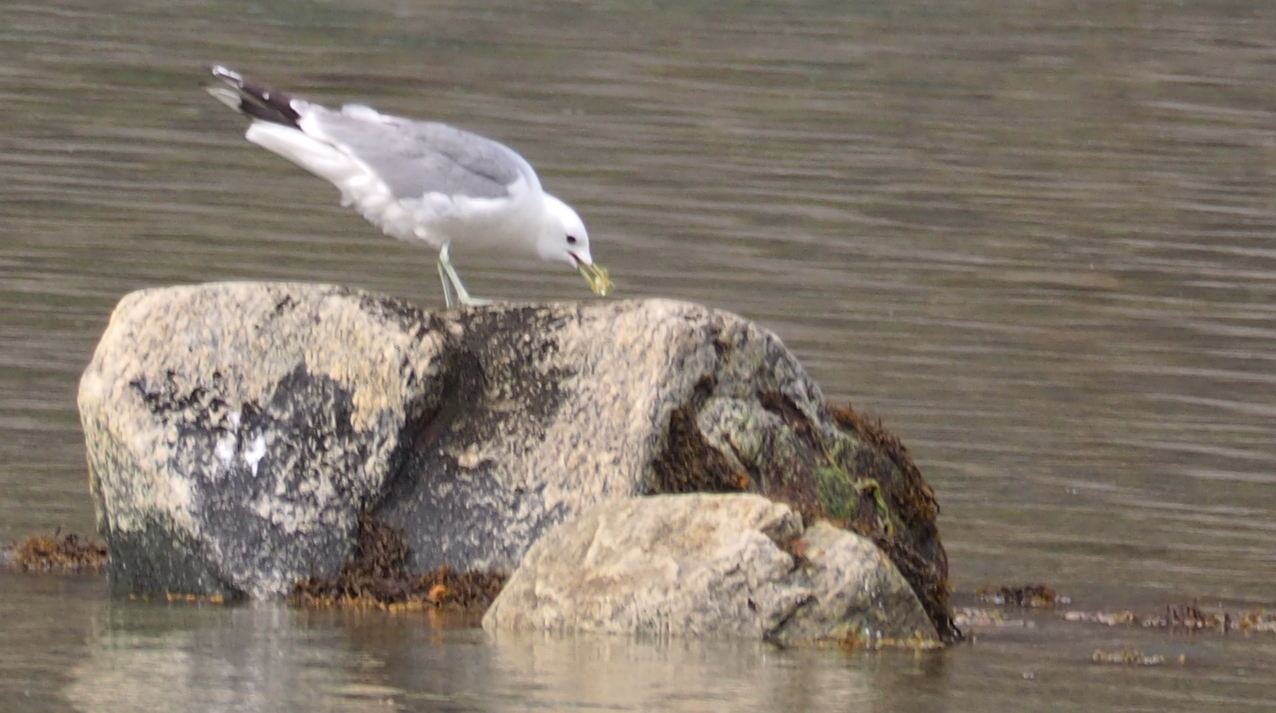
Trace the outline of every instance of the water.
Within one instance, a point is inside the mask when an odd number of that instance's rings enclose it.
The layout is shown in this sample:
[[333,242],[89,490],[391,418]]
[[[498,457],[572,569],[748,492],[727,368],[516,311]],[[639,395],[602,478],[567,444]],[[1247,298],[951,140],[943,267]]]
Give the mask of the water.
[[[622,297],[665,296],[705,302],[755,319],[782,335],[835,402],[852,401],[902,436],[936,490],[959,604],[982,584],[1045,581],[1073,597],[1075,608],[1148,611],[1194,599],[1235,609],[1276,605],[1276,7],[1263,0],[840,2],[708,3],[115,2],[0,4],[0,528],[0,541],[61,527],[87,533],[93,526],[75,398],[77,380],[117,299],[133,288],[220,279],[311,280],[349,284],[440,305],[431,255],[377,235],[321,182],[241,139],[242,123],[198,90],[201,62],[220,60],[322,102],[364,101],[388,112],[437,118],[506,140],[537,165],[548,188],[579,208]],[[782,652],[740,643],[498,639],[448,622],[312,615],[269,606],[226,609],[110,601],[97,579],[0,577],[0,710],[170,710],[174,700],[195,711],[620,709],[811,710],[1269,710],[1276,707],[1276,637],[1176,636],[1034,618],[1035,626],[981,632],[976,643],[931,656]],[[523,299],[589,298],[578,276],[457,253],[457,265],[476,295]],[[1187,662],[1145,669],[1091,664],[1090,653],[1129,646]]]

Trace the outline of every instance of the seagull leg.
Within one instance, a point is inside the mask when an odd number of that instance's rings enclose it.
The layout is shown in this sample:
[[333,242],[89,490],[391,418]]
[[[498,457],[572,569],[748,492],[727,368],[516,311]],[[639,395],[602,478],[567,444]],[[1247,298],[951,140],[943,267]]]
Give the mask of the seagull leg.
[[440,250],[438,265],[445,293],[445,298],[448,308],[455,306],[451,295],[450,288],[455,289],[457,300],[461,304],[469,306],[480,306],[492,304],[490,300],[472,297],[463,285],[459,277],[450,262],[449,253],[449,244],[445,244]]
[[452,286],[448,278],[448,273],[445,269],[445,264],[443,256],[447,250],[446,245],[440,252],[440,256],[437,265],[439,276],[442,284],[445,300],[446,309],[452,309],[456,303],[453,294]]

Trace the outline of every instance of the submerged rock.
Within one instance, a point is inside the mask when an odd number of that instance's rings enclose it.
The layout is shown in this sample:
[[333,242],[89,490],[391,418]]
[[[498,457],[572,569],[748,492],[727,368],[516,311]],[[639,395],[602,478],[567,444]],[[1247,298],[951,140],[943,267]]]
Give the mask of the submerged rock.
[[543,630],[668,635],[733,635],[765,639],[787,645],[884,640],[937,641],[938,635],[908,582],[872,542],[822,521],[804,531],[801,517],[785,505],[751,494],[697,494],[635,498],[602,504],[554,528],[534,544],[482,620],[485,628],[496,630]]
[[868,538],[882,548],[917,593],[941,636],[954,637],[947,604],[947,564],[934,523],[938,510],[932,493],[897,441],[849,411],[829,410],[817,387],[777,337],[734,315],[668,300],[501,306],[431,314],[398,300],[339,287],[296,284],[227,283],[140,291],[122,299],[81,382],[79,399],[99,528],[110,550],[112,582],[128,591],[264,597],[285,594],[299,579],[336,575],[355,548],[360,515],[369,514],[403,533],[408,571],[512,572],[532,544],[548,529],[602,502],[658,493],[753,492],[787,505],[807,523],[825,517]]

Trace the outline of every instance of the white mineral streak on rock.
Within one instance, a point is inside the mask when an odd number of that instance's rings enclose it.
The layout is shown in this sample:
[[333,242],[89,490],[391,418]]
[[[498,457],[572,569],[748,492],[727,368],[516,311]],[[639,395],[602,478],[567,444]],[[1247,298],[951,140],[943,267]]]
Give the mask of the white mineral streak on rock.
[[263,434],[258,434],[250,443],[243,455],[244,460],[252,472],[253,476],[256,476],[258,471],[258,464],[267,453],[265,438]]

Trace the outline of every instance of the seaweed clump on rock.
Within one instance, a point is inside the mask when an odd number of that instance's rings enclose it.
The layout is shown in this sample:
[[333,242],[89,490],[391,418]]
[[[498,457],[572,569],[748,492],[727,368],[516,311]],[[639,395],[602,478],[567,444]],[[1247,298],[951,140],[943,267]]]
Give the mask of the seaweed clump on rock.
[[[877,503],[884,505],[890,516],[879,521],[863,517],[864,511],[859,509],[855,518],[839,523],[874,541],[892,560],[912,585],[945,640],[958,640],[962,635],[953,623],[948,600],[952,590],[948,577],[948,562],[937,528],[939,506],[934,493],[898,437],[886,430],[879,421],[870,421],[848,407],[831,407],[830,413],[839,427],[870,448],[858,448],[854,460],[856,482],[867,483]],[[897,520],[902,527],[892,526],[892,520]]]
[[100,572],[106,564],[108,556],[106,547],[91,538],[84,542],[74,532],[59,536],[60,531],[51,536],[31,536],[7,551],[2,558],[11,566],[25,572],[49,572],[53,571],[76,572]]
[[294,585],[287,599],[292,606],[313,609],[345,608],[408,611],[446,608],[481,614],[501,590],[506,577],[494,573],[476,572],[458,573],[445,566],[423,574],[411,574],[405,566],[409,553],[401,531],[365,513],[360,516],[358,542],[352,554],[334,577],[314,575]]

